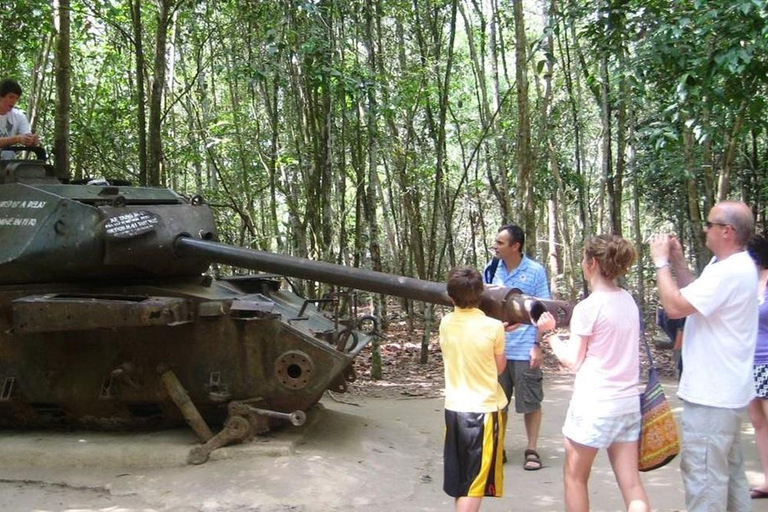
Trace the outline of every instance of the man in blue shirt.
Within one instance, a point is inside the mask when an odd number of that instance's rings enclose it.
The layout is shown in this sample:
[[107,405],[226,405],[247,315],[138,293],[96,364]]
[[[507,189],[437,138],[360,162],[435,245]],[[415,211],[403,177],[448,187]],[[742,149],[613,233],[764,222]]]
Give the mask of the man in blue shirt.
[[[527,470],[539,470],[542,466],[540,457],[537,451],[537,444],[542,418],[541,404],[543,399],[543,374],[540,368],[542,361],[542,352],[539,342],[540,336],[536,327],[532,325],[524,325],[505,334],[505,353],[508,364],[499,379],[510,403],[514,391],[516,413],[523,413],[527,437],[527,445],[523,467]],[[546,273],[542,266],[523,254],[525,235],[522,229],[516,225],[507,225],[499,228],[493,247],[496,261],[492,261],[486,268],[484,274],[486,283],[520,289],[526,295],[549,300],[550,296]]]

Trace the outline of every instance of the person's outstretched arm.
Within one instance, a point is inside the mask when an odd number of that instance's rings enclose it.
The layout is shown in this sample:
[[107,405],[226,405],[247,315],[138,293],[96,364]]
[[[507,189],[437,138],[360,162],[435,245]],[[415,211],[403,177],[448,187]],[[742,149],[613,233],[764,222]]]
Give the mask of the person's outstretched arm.
[[[681,293],[679,284],[685,283],[686,285],[693,281],[693,277],[685,264],[679,242],[676,238],[665,234],[653,235],[650,241],[650,251],[656,267],[656,279],[658,292],[661,303],[669,318],[675,319],[685,317],[697,311]],[[670,268],[670,262],[674,262],[677,271],[680,266],[680,273],[677,282]]]
[[10,136],[8,137],[0,137],[0,147],[8,147],[14,145],[35,146],[39,145],[39,140],[36,134],[28,133],[27,134]]

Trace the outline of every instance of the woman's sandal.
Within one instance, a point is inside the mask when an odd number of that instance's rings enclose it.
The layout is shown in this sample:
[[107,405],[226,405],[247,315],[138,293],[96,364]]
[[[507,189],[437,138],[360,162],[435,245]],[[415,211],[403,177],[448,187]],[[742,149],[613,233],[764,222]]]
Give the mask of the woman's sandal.
[[542,463],[539,454],[535,450],[527,449],[524,451],[525,461],[523,465],[523,469],[529,471],[533,471],[538,470],[542,468]]

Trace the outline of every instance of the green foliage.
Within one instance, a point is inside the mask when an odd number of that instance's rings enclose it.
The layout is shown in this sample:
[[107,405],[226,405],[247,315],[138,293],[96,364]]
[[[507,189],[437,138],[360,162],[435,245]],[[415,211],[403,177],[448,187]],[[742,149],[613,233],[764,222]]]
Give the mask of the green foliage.
[[[526,10],[530,61],[515,63],[513,3],[462,2],[470,27],[458,15],[450,80],[445,84],[452,1],[390,0],[375,2],[203,0],[177,3],[168,37],[168,60],[161,128],[164,181],[186,194],[202,193],[215,205],[223,240],[254,246],[365,264],[372,243],[380,242],[386,263],[413,273],[423,259],[446,261],[450,242],[461,259],[485,260],[489,235],[502,219],[498,192],[506,179],[506,193],[516,196],[518,115],[515,95],[515,66],[527,65],[534,150],[533,189],[537,219],[544,219],[547,202],[556,191],[565,204],[558,205],[571,241],[601,227],[596,204],[607,192],[601,172],[600,62],[607,61],[613,159],[617,158],[618,109],[627,111],[626,181],[638,174],[643,230],[669,220],[678,225],[689,216],[688,185],[693,184],[704,208],[728,162],[733,195],[753,199],[761,216],[768,197],[766,146],[768,50],[768,10],[764,1],[750,0],[569,0],[549,19],[534,9]],[[141,1],[145,82],[137,85],[136,43],[129,1],[91,0],[72,3],[71,142],[73,173],[137,180],[139,173],[139,91],[152,91],[158,2]],[[17,75],[29,92],[39,75],[38,132],[53,133],[53,58],[46,45],[53,33],[51,3],[19,2],[0,19],[0,74]],[[442,92],[447,91],[446,127],[439,125]],[[628,219],[631,189],[626,185],[620,203]],[[377,227],[366,223],[365,204],[376,210]],[[441,181],[436,180],[437,154],[444,154]],[[581,224],[580,211],[586,211],[593,227]],[[536,229],[544,240],[547,228],[543,220]],[[545,98],[545,84],[551,78],[551,95]],[[560,175],[552,176],[553,161]]]
[[32,72],[36,55],[41,52],[46,40],[45,35],[52,32],[51,19],[51,2],[11,0],[3,3],[0,19],[0,63],[0,76],[16,76],[19,81],[23,83],[27,80],[21,76]]

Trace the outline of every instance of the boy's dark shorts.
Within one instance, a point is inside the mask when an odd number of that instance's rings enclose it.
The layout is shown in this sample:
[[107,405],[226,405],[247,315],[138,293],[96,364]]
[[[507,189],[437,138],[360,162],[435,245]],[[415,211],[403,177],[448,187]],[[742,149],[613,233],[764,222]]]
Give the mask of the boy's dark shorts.
[[508,360],[505,369],[499,376],[499,382],[503,389],[510,403],[514,391],[515,405],[515,411],[522,414],[533,412],[541,408],[543,397],[543,373],[540,368],[534,369],[530,369],[530,361],[524,361]]
[[503,459],[504,431],[503,416],[500,411],[482,413],[460,412],[445,410],[445,421],[446,429],[444,449],[444,491],[451,497],[482,497],[486,496],[501,497],[503,492]]

